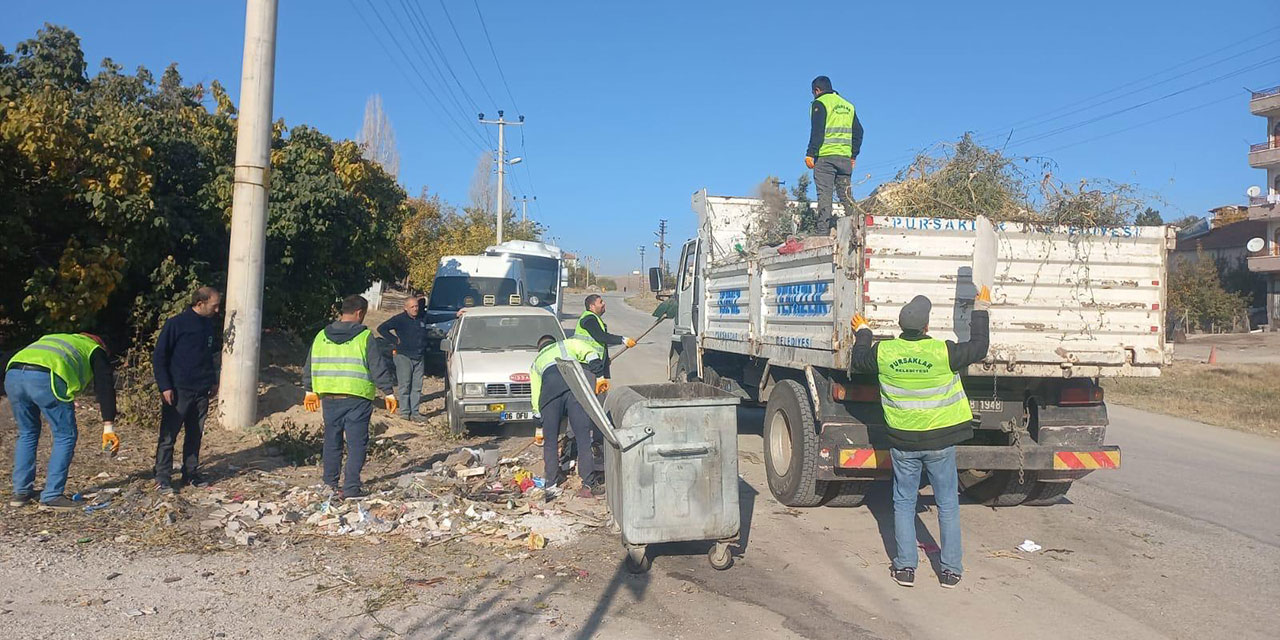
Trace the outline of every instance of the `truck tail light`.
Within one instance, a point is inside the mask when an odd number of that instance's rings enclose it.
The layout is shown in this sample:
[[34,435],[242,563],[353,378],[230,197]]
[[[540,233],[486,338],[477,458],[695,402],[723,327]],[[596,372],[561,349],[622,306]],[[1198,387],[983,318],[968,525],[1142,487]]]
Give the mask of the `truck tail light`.
[[878,385],[872,384],[832,384],[832,395],[834,400],[844,402],[880,402],[880,394]]
[[1095,405],[1103,403],[1104,399],[1104,392],[1102,388],[1089,381],[1083,381],[1074,383],[1069,383],[1061,388],[1059,399],[1059,405],[1066,406]]

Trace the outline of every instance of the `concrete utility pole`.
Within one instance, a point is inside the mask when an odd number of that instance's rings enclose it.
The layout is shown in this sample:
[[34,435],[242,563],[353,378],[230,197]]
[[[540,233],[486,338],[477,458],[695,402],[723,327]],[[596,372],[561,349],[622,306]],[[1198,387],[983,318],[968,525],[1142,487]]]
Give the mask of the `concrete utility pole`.
[[256,419],[257,391],[261,336],[265,243],[272,123],[278,0],[247,0],[242,76],[235,162],[224,332],[224,354],[220,379],[221,419],[224,427],[240,429],[252,426]]
[[660,288],[665,282],[665,273],[666,269],[665,258],[665,250],[669,245],[665,240],[667,221],[666,219],[660,219],[659,224],[659,229],[654,235],[658,237],[658,241],[655,245],[659,251]]
[[521,126],[524,122],[524,115],[518,116],[518,122],[505,121],[503,110],[498,110],[498,120],[485,120],[483,112],[479,114],[479,121],[483,124],[493,124],[498,126],[498,148],[497,163],[498,171],[497,192],[495,200],[497,210],[496,243],[500,245],[503,241],[504,217],[504,181],[506,161],[505,156],[505,141],[504,134],[505,126]]
[[[522,211],[521,222],[523,223],[527,221],[527,207],[530,197],[526,195],[519,198],[513,196],[513,201],[517,201],[520,202]],[[536,201],[536,195],[531,199]]]

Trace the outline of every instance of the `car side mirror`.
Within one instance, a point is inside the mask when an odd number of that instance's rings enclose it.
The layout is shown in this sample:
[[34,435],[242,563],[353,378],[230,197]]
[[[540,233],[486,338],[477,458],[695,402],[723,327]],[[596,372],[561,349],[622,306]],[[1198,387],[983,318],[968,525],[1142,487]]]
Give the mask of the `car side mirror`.
[[451,337],[446,337],[441,340],[441,347],[442,351],[449,352],[453,350],[453,341]]

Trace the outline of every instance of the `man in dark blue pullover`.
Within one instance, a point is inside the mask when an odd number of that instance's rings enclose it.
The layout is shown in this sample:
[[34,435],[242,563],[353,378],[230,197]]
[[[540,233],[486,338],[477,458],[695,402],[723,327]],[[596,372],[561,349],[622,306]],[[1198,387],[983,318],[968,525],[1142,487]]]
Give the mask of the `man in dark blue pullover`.
[[220,310],[221,296],[216,289],[207,286],[198,288],[192,296],[190,308],[166,321],[157,340],[153,355],[154,375],[162,397],[162,414],[156,455],[155,478],[158,492],[173,493],[171,481],[174,449],[179,431],[185,430],[181,471],[183,484],[200,487],[206,484],[197,472],[201,442],[210,398],[216,390],[218,373],[215,361],[220,348],[217,337],[217,327],[214,317]]
[[383,322],[378,328],[378,332],[392,347],[397,383],[396,394],[400,409],[400,417],[407,420],[417,419],[424,371],[423,359],[425,354],[427,325],[421,311],[421,298],[411,295],[404,304],[404,311]]

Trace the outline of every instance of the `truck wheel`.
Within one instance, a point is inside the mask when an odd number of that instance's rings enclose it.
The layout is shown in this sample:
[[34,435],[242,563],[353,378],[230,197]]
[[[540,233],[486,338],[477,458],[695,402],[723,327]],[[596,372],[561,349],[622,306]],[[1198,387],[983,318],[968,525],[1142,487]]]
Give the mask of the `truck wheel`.
[[1029,497],[1023,504],[1033,506],[1045,506],[1058,503],[1066,494],[1072,486],[1072,481],[1058,482],[1051,482],[1037,481]]
[[782,380],[770,392],[764,423],[764,448],[768,485],[773,496],[785,506],[804,507],[817,506],[825,496],[826,483],[817,480],[816,460],[819,449],[814,414],[804,387],[794,380]]
[[858,507],[864,503],[873,481],[867,480],[852,480],[848,481],[828,482],[823,505],[828,507],[843,508]]
[[453,397],[453,391],[446,386],[445,404],[448,426],[451,433],[456,436],[462,434],[465,429],[465,425],[462,420]]
[[673,352],[670,357],[669,367],[670,381],[677,383],[690,382],[690,377],[685,365],[682,361],[680,354]]
[[1026,471],[1023,475],[1023,481],[1019,483],[1018,472],[1013,470],[984,471],[978,470],[962,470],[960,474],[960,485],[964,493],[972,499],[985,505],[1000,507],[1016,506],[1026,501],[1037,483],[1035,471]]

